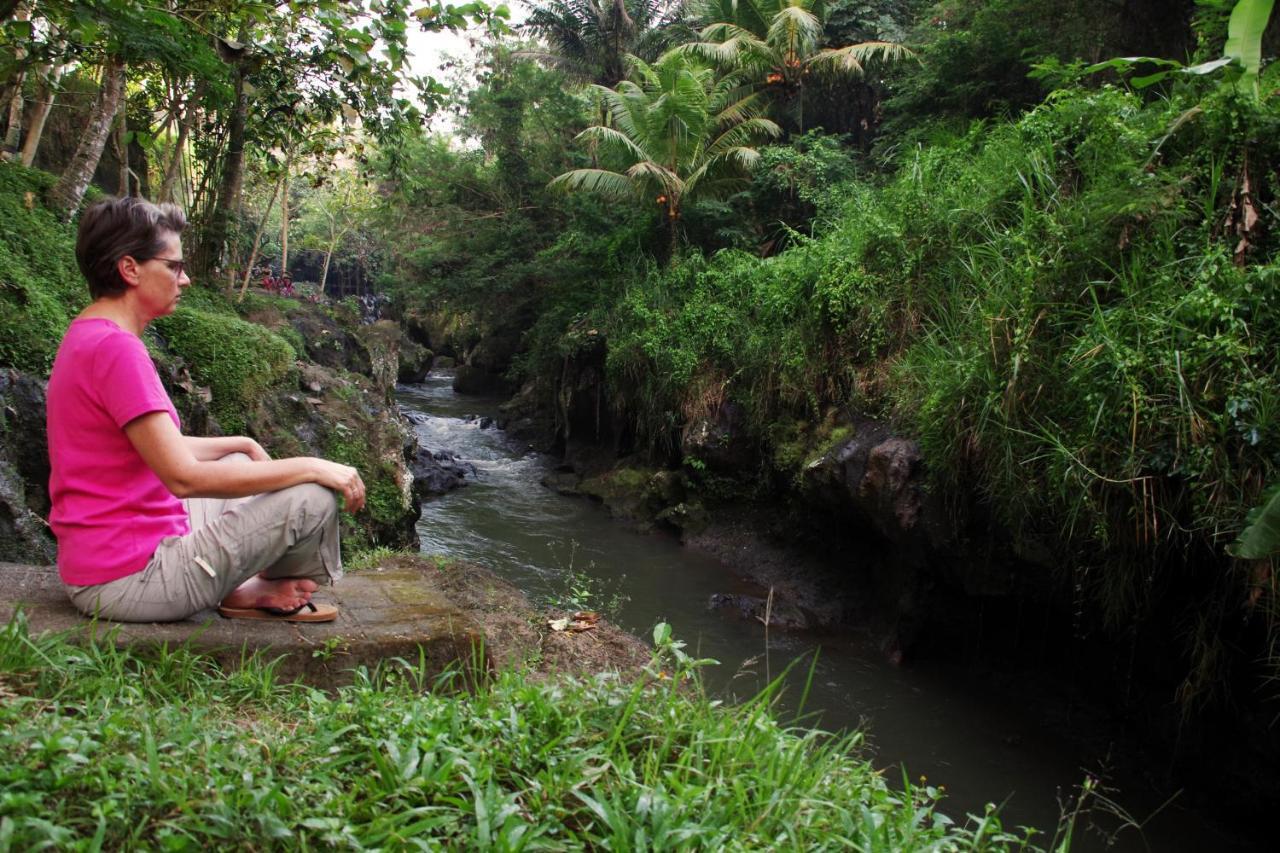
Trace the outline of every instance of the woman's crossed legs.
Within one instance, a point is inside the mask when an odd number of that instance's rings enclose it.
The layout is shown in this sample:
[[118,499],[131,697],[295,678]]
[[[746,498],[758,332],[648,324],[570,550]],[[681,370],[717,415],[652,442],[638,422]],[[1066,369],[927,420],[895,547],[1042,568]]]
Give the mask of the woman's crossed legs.
[[163,539],[143,571],[104,584],[67,588],[74,605],[83,612],[119,622],[175,621],[216,605],[239,608],[292,608],[306,602],[320,583],[331,583],[342,576],[335,495],[327,489],[314,484],[306,484],[238,500],[194,499],[186,502],[193,532],[181,537]]

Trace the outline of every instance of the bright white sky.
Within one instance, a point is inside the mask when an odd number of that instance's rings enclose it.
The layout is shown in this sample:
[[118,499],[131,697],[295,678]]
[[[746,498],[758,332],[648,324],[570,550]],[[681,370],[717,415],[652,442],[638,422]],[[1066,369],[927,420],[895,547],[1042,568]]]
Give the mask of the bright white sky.
[[[407,36],[410,59],[409,64],[413,74],[420,76],[431,76],[447,86],[453,84],[456,70],[443,68],[448,59],[462,60],[467,66],[473,62],[477,54],[475,45],[480,43],[485,36],[483,28],[475,27],[463,32],[440,31],[436,32],[426,32],[411,26]],[[522,0],[490,0],[493,7],[504,1],[509,8],[510,16],[507,23],[513,28],[527,17],[529,11]],[[442,112],[432,120],[431,127],[438,132],[447,133],[452,131],[451,115]]]

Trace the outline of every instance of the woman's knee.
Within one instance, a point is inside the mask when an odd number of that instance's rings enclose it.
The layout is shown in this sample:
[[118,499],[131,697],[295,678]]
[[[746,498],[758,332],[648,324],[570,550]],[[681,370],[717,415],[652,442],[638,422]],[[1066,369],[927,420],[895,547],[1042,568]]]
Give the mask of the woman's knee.
[[298,505],[305,510],[308,517],[314,517],[324,520],[337,516],[338,511],[336,495],[330,490],[313,482],[292,487],[291,491],[295,492]]

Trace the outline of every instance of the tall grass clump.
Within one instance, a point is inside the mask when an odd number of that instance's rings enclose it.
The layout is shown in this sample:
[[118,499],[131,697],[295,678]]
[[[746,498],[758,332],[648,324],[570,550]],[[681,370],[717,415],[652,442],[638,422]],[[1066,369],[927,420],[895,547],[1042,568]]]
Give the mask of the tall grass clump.
[[533,679],[508,671],[463,694],[428,694],[414,666],[392,665],[332,694],[275,680],[271,665],[256,660],[228,673],[184,648],[142,654],[117,649],[110,635],[83,647],[29,635],[20,618],[0,630],[4,701],[0,706],[0,837],[15,850],[54,847],[194,849],[426,848],[495,849],[809,849],[916,850],[1023,849],[1027,838],[1006,833],[990,812],[958,826],[936,809],[937,790],[910,787],[897,791],[852,751],[856,740],[781,726],[766,699],[725,708],[688,689],[687,668],[628,684],[614,677]]
[[[1274,639],[1278,612],[1271,588],[1222,553],[1280,462],[1280,391],[1274,172],[1280,161],[1280,109],[1226,90],[1184,91],[1154,102],[1108,87],[1059,91],[1017,121],[975,125],[968,133],[900,154],[897,172],[885,185],[849,184],[844,209],[818,236],[765,261],[742,253],[688,258],[636,280],[607,318],[611,372],[650,438],[666,436],[700,409],[729,398],[744,406],[756,437],[765,444],[787,418],[816,421],[833,407],[888,417],[920,440],[938,486],[962,512],[970,495],[1020,544],[1059,554],[1102,621],[1116,626],[1159,606],[1161,642],[1174,641],[1186,700],[1204,699],[1219,678],[1208,664],[1257,628]],[[1225,602],[1248,600],[1244,621]]]

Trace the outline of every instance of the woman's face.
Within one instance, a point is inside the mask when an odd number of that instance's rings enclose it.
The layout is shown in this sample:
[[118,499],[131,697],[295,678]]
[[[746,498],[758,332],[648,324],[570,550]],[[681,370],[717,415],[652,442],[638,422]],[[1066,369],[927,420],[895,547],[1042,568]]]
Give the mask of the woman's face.
[[179,235],[168,231],[162,238],[162,247],[155,257],[139,263],[139,280],[136,296],[152,318],[164,316],[173,313],[177,306],[183,289],[192,283],[184,268],[183,252]]

